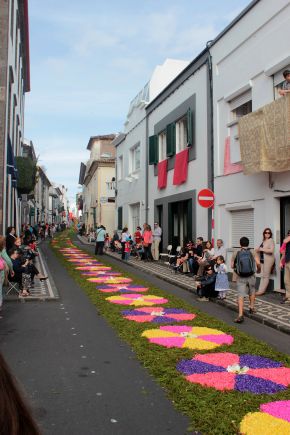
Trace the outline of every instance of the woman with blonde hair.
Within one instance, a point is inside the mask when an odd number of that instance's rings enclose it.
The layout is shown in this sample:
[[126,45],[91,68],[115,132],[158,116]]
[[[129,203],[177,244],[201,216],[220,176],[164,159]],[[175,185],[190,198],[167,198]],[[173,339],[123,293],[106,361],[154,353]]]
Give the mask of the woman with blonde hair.
[[259,288],[257,293],[256,291],[256,296],[260,296],[266,293],[269,282],[271,272],[274,265],[275,258],[274,255],[275,245],[272,236],[272,232],[270,228],[265,228],[263,232],[263,240],[259,247],[255,249],[256,254],[260,257],[261,271],[261,278]]

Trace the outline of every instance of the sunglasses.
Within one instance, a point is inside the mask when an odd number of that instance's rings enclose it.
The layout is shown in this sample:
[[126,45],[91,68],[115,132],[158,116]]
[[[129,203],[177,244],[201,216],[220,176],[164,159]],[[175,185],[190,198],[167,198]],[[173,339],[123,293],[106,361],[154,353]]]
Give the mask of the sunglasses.
[[269,231],[265,231],[264,234],[271,234],[271,232]]

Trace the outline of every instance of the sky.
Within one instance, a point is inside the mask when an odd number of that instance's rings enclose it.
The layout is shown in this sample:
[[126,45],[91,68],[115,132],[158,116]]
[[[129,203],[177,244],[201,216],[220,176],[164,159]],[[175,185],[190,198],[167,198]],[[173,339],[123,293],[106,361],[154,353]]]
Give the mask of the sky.
[[25,124],[25,138],[33,141],[40,164],[46,168],[49,179],[53,182],[65,185],[68,189],[68,195],[71,201],[75,200],[75,195],[80,189],[78,185],[79,169],[81,161],[86,162],[90,155],[86,149],[90,136],[122,132],[130,102],[148,81],[156,65],[161,64],[168,58],[180,59],[190,61],[205,47],[207,41],[213,39],[250,1],[248,0],[144,0],[139,2],[131,0],[29,0],[30,50],[31,92],[26,95]]

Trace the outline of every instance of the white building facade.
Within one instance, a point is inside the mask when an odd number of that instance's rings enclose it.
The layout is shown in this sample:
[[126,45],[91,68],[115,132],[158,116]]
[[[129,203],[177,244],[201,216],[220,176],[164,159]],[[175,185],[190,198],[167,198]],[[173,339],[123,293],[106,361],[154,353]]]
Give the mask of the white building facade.
[[188,64],[189,62],[170,59],[167,59],[162,65],[157,66],[152,75],[150,80],[131,102],[124,128],[124,132],[120,134],[113,142],[116,147],[116,188],[117,192],[116,201],[116,228],[120,231],[123,227],[127,226],[132,234],[135,231],[137,226],[141,225],[148,220],[149,207],[147,194],[148,184],[148,155],[147,157],[148,150],[147,146],[148,136],[148,121],[146,111],[146,107]]
[[[284,149],[277,138],[289,133],[290,117],[281,107],[286,101],[279,100],[278,88],[283,80],[282,71],[290,68],[290,52],[289,48],[290,30],[290,2],[286,0],[261,0],[252,2],[214,41],[210,49],[213,67],[213,94],[215,198],[215,237],[223,238],[231,256],[231,249],[238,247],[241,235],[249,237],[251,246],[256,247],[261,245],[263,228],[271,227],[276,245],[276,264],[279,264],[279,246],[290,226],[290,166],[287,167],[287,158],[282,162],[269,163],[263,166],[265,139],[259,142],[259,136],[262,131],[273,132],[273,161]],[[279,269],[277,266],[277,274],[272,277],[272,287],[277,288],[281,286]],[[279,125],[279,116],[284,119]],[[252,148],[255,141],[257,147]]]
[[149,157],[148,176],[148,222],[152,225],[156,220],[163,229],[163,249],[170,244],[174,248],[185,245],[189,241],[201,236],[206,240],[211,238],[211,211],[200,206],[197,201],[198,192],[203,188],[213,187],[213,176],[211,162],[212,139],[210,126],[211,118],[210,110],[209,53],[205,50],[188,65],[146,108],[148,120],[148,153]]

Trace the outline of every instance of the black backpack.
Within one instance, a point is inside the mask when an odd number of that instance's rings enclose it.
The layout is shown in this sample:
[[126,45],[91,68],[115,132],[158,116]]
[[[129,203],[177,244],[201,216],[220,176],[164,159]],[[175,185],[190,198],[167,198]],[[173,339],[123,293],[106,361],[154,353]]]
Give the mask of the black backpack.
[[249,249],[243,249],[239,251],[238,251],[235,262],[235,271],[239,277],[249,277],[255,274],[256,270],[255,260],[252,254]]

